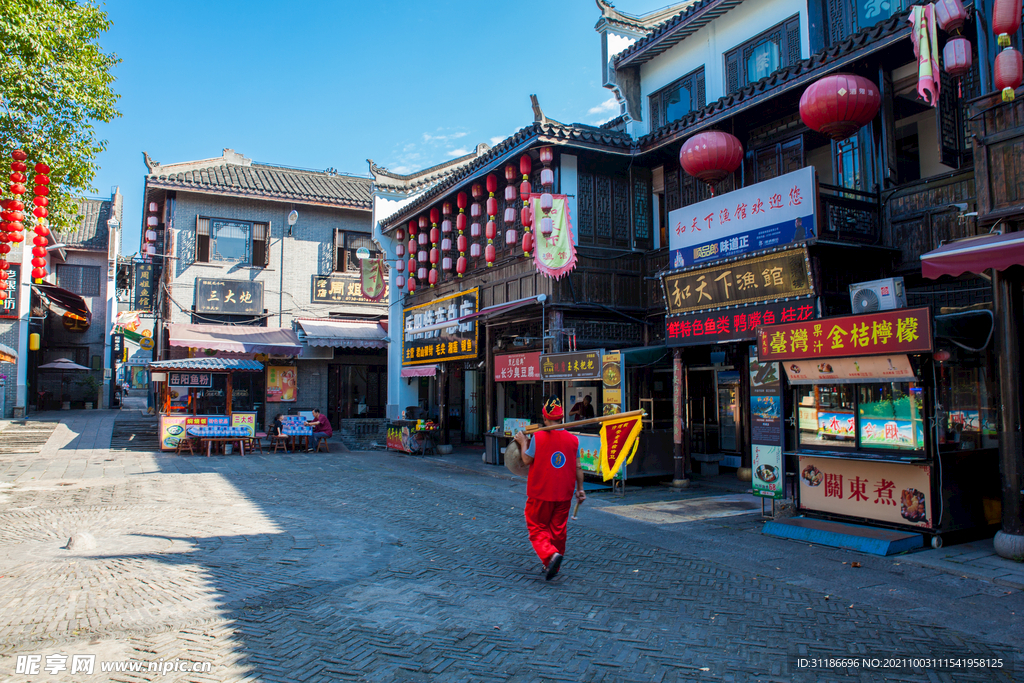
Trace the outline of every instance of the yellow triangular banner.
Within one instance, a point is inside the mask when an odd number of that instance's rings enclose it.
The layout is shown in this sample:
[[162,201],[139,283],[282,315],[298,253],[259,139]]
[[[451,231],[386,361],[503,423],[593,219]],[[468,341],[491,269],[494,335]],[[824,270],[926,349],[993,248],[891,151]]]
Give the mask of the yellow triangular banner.
[[631,417],[603,422],[600,433],[601,439],[601,448],[599,456],[599,463],[602,476],[605,481],[615,477],[624,463],[629,464],[635,454],[638,444],[638,437],[642,427],[641,415],[636,415]]

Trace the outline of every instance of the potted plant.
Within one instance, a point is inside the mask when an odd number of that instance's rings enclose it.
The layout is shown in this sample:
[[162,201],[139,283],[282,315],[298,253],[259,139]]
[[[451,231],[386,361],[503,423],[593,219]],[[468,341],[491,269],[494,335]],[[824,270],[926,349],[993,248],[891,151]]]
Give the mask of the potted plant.
[[[84,405],[85,409],[93,409],[94,405],[99,405],[101,401],[99,393],[102,386],[98,380],[91,374],[87,374],[76,383],[84,389],[86,398]],[[89,400],[90,398],[94,398],[96,402]]]

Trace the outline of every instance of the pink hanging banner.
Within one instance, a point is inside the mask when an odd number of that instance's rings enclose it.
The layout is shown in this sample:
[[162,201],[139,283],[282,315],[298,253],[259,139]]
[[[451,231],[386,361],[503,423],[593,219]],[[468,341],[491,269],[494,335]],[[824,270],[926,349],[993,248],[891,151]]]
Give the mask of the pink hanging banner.
[[559,279],[574,269],[577,262],[577,255],[572,235],[571,218],[566,195],[552,195],[553,205],[547,216],[552,222],[552,230],[550,235],[545,236],[541,229],[542,221],[545,215],[540,206],[541,194],[531,194],[530,199],[536,245],[534,253],[534,261],[539,272],[553,279]]

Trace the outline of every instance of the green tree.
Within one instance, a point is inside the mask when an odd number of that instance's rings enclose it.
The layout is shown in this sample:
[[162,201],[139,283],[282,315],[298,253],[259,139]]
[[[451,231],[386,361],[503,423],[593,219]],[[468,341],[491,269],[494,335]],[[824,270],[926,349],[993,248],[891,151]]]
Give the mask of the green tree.
[[[28,153],[30,165],[42,160],[51,166],[49,219],[51,228],[59,232],[77,225],[77,196],[94,191],[91,186],[97,168],[96,157],[106,146],[106,141],[98,139],[94,126],[95,121],[108,122],[121,115],[115,107],[118,97],[110,87],[114,79],[110,69],[120,61],[114,54],[104,53],[98,43],[99,36],[112,25],[105,12],[91,4],[80,4],[72,0],[0,0],[0,154],[0,170],[5,176],[9,172],[10,152],[19,148]],[[5,182],[0,194],[6,199],[11,197]]]

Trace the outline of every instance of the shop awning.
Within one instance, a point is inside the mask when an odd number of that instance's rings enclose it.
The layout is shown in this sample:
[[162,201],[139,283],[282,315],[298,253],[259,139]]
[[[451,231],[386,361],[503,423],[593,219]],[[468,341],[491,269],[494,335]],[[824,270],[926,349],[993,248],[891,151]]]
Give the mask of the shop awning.
[[944,275],[958,276],[964,273],[983,273],[990,268],[1001,271],[1015,265],[1024,265],[1024,231],[1004,234],[993,234],[962,239],[949,243],[921,256],[922,274],[927,278],[936,279]]
[[666,360],[671,360],[671,355],[670,351],[666,346],[643,347],[626,349],[621,350],[620,353],[623,361],[631,366],[644,365],[651,365]]
[[53,285],[42,283],[32,285],[34,290],[51,304],[65,311],[83,318],[91,325],[91,312],[83,297]]
[[547,297],[542,294],[501,304],[498,304],[484,308],[477,312],[460,318],[459,322],[475,319],[486,319],[510,312],[523,307],[533,305],[545,301],[541,297]]
[[210,357],[212,358],[198,358],[171,360],[155,361],[149,364],[150,370],[175,370],[198,371],[227,372],[239,371],[244,372],[261,372],[264,368],[263,364],[255,360],[222,358]]
[[8,346],[0,344],[0,362],[17,363],[18,359],[18,354],[15,350]]
[[437,364],[431,364],[429,365],[425,365],[405,367],[401,368],[400,376],[404,378],[409,377],[430,377],[435,376],[437,369]]
[[296,321],[301,331],[300,341],[305,341],[309,346],[320,347],[365,348],[386,348],[388,343],[386,330],[377,322],[347,321],[320,319],[300,319]]
[[168,326],[171,346],[232,352],[292,355],[298,355],[302,348],[297,336],[293,330],[285,328],[270,328],[205,324],[172,324]]

